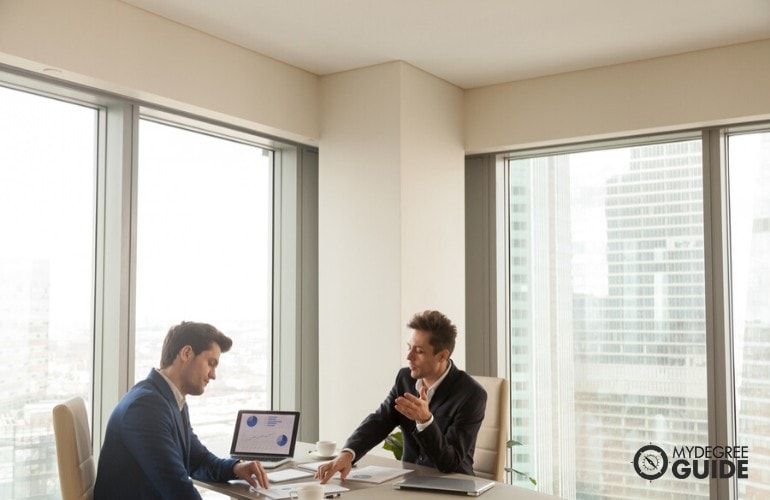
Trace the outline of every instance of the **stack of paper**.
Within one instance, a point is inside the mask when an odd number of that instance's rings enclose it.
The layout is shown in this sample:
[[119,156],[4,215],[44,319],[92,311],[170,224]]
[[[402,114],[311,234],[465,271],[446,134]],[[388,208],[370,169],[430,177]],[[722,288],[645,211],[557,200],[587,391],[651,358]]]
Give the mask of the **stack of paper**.
[[313,473],[308,471],[302,471],[294,469],[284,469],[286,470],[281,470],[267,473],[267,476],[270,483],[274,483],[283,482],[288,480],[304,478],[313,476]]
[[[272,486],[267,489],[260,489],[254,490],[259,494],[275,500],[289,499],[291,491],[295,490],[301,486],[311,484],[321,484],[317,482],[302,482],[298,483],[293,483],[289,484]],[[348,491],[350,489],[334,484],[324,484],[324,496],[333,495]]]
[[328,461],[322,461],[306,462],[297,464],[296,463],[297,467],[302,468],[307,470],[316,471],[321,464],[327,463],[330,461],[326,460]]
[[376,466],[366,466],[364,467],[351,470],[346,479],[348,480],[365,482],[379,484],[384,482],[407,474],[414,471],[407,469]]

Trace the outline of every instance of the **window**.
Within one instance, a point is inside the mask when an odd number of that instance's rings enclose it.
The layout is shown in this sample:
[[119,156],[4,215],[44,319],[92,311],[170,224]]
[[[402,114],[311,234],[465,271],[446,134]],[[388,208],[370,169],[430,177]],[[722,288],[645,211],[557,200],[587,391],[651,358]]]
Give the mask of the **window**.
[[52,405],[78,395],[90,402],[92,393],[94,238],[94,228],[98,113],[95,109],[0,86],[0,229],[3,235],[0,247],[0,337],[5,345],[0,380],[0,498],[54,498],[59,491],[51,416]]
[[223,454],[228,450],[235,412],[241,408],[270,409],[272,246],[272,152],[257,146],[147,120],[139,120],[136,335],[135,380],[143,380],[152,367],[158,367],[162,343],[169,327],[182,321],[200,321],[212,324],[233,339],[233,350],[222,356],[216,380],[209,384],[204,397],[189,397],[196,433],[211,449]]
[[770,155],[770,131],[730,135],[728,139],[729,196],[732,287],[732,327],[734,334],[734,354],[737,428],[740,444],[750,446],[750,474],[747,480],[739,482],[739,498],[765,498],[770,496],[770,365],[770,260]]
[[308,441],[317,435],[317,391],[309,381],[317,380],[317,361],[296,357],[297,346],[317,346],[317,150],[262,137],[247,128],[166,110],[73,85],[42,82],[19,72],[0,72],[0,246],[0,336],[9,348],[0,375],[0,499],[59,498],[59,484],[51,419],[52,406],[74,396],[84,396],[89,407],[94,451],[98,452],[109,415],[124,393],[159,363],[161,344],[169,327],[184,320],[211,322],[234,340],[232,351],[223,355],[217,378],[202,398],[190,398],[193,428],[214,453],[226,455],[237,410],[243,407],[301,409],[310,421],[300,426],[300,437]]
[[[512,385],[512,414],[530,425],[513,427],[511,437],[526,444],[517,450],[516,469],[531,471],[541,490],[570,498],[676,498],[686,493],[691,498],[708,498],[708,481],[661,479],[650,484],[639,480],[629,462],[634,450],[650,442],[672,446],[707,443],[706,345],[701,140],[696,139],[511,159],[508,163],[509,184],[510,374]],[[686,277],[690,287],[677,286],[680,277]]]

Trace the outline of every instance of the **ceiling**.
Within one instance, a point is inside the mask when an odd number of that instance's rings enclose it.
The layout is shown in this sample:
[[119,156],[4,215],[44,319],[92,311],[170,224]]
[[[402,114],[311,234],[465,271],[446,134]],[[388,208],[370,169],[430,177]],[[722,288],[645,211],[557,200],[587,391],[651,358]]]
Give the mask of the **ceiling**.
[[127,3],[318,75],[324,75],[396,60],[404,61],[463,88],[470,88],[770,38],[770,0],[392,0],[386,1],[352,0],[122,0]]

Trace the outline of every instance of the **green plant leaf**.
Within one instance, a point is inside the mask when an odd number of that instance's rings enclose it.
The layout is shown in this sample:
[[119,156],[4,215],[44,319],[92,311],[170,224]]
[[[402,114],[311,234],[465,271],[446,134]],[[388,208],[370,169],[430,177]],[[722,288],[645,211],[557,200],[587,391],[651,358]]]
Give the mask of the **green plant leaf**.
[[[532,477],[527,474],[528,473],[521,472],[513,468],[506,467],[505,470],[511,472],[513,472],[528,479],[533,485],[537,486],[537,481]],[[524,444],[519,441],[515,440],[509,440],[506,444],[506,448],[511,448],[517,446],[521,446]]]
[[383,448],[393,452],[394,456],[397,460],[401,460],[403,453],[403,437],[401,431],[397,431],[389,435],[384,441]]

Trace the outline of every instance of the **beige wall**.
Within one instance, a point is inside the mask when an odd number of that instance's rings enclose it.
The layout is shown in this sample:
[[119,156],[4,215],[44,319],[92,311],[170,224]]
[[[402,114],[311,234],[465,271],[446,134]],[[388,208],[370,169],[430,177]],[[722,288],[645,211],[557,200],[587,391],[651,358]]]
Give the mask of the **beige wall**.
[[401,282],[402,353],[410,332],[404,325],[413,314],[428,308],[442,311],[458,326],[459,336],[454,357],[459,367],[465,367],[465,331],[464,164],[463,131],[462,127],[463,95],[460,89],[405,63],[402,67],[401,124]]
[[466,150],[470,153],[495,151],[641,133],[664,131],[770,117],[770,40],[756,42],[625,64],[469,90],[465,95],[466,117]]
[[[464,323],[464,234],[463,230],[464,168],[461,121],[463,92],[445,82],[399,61],[321,78],[322,112],[319,177],[319,278],[320,430],[322,437],[343,441],[361,420],[383,400],[404,360],[408,318],[415,312],[429,308],[440,308],[462,327]],[[455,354],[463,365],[464,349],[461,344]]]
[[317,144],[318,135],[318,76],[225,42],[116,0],[0,0],[0,62],[42,73],[46,67],[60,70],[47,75],[215,118],[224,118],[233,123],[302,143]]
[[368,412],[373,410],[388,390],[399,365],[401,264],[400,233],[400,73],[398,64],[390,64],[324,77],[321,83],[322,127],[319,161],[319,427],[321,438],[343,441]]

